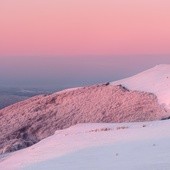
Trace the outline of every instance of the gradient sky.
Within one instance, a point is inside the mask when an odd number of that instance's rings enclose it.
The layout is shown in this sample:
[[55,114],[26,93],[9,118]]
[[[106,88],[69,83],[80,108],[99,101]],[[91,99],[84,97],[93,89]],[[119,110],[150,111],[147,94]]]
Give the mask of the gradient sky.
[[170,0],[0,0],[0,84],[23,85],[45,85],[53,84],[68,85],[72,86],[82,84],[87,84],[122,78],[143,70],[159,63],[170,63]]

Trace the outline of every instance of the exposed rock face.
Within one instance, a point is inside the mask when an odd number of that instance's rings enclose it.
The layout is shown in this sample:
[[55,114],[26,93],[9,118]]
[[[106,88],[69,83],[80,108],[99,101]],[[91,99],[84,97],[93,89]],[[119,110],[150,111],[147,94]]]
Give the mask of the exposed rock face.
[[163,107],[159,105],[157,98],[154,94],[136,91],[130,91],[121,85],[115,86],[107,84],[102,85],[96,85],[88,87],[80,88],[75,90],[62,92],[63,93],[55,93],[51,95],[46,95],[38,96],[34,97],[22,102],[15,104],[0,111],[0,153],[4,153],[13,151],[27,147],[53,134],[56,130],[66,128],[72,125],[79,123],[85,123],[92,122],[90,123],[105,122],[126,122],[143,121],[160,120],[168,115],[166,111]]

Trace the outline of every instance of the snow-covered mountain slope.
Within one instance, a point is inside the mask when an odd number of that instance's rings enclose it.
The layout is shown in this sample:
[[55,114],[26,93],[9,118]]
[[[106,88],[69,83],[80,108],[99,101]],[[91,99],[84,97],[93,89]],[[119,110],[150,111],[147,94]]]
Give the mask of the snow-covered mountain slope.
[[165,105],[168,108],[170,108],[170,65],[161,64],[163,65],[158,65],[153,68],[150,69],[136,75],[129,78],[128,78],[114,82],[113,82],[110,84],[116,85],[120,84],[131,90],[136,90],[154,93],[158,98],[160,103],[161,104]]
[[170,120],[165,121],[149,122],[132,123],[110,124],[80,124],[67,129],[58,131],[53,135],[26,149],[15,152],[8,155],[4,155],[0,160],[0,169],[11,170],[57,170],[55,169],[64,170],[114,170],[112,169],[121,170],[170,170]]
[[[0,153],[8,153],[0,155],[0,170],[44,170],[48,169],[53,170],[57,169],[62,170],[110,170],[114,169],[123,170],[127,169],[134,170],[170,170],[170,120],[154,122],[153,120],[159,120],[170,117],[170,111],[169,113],[170,103],[169,99],[170,93],[170,65],[160,65],[130,78],[111,83],[103,84],[80,88],[70,89],[49,95],[43,95],[34,97],[1,110],[0,111]],[[127,123],[113,124],[110,122],[139,122],[137,123]],[[29,148],[18,151],[16,151],[29,146]],[[17,152],[10,153],[12,150]],[[99,124],[90,124],[92,123],[101,123]],[[153,122],[146,122],[152,120]]]
[[6,108],[0,111],[0,153],[12,152],[29,146],[53,134],[57,130],[67,128],[73,125],[80,123],[98,123],[103,122],[107,123],[112,122],[127,122],[144,121],[159,120],[166,117],[169,117],[170,115],[164,108],[160,106],[155,95],[146,92],[130,91],[122,86],[114,86],[106,84],[98,85],[70,90],[50,95],[45,95],[34,97]]

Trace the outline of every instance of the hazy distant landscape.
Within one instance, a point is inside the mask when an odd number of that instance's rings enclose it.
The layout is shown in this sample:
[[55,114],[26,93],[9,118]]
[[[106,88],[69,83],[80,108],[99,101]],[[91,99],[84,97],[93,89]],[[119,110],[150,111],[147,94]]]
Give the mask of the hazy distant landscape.
[[[47,91],[47,89],[25,88],[8,87],[0,86],[0,109],[1,109],[10,105],[16,103],[20,101],[22,101],[31,97],[42,94],[48,94],[53,92],[53,90],[49,89]],[[60,90],[59,87],[58,90]]]

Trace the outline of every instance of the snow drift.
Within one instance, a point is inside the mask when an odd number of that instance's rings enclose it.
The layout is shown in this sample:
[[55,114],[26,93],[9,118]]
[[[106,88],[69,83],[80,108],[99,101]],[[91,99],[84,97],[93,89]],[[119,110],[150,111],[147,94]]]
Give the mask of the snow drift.
[[165,121],[151,122],[126,123],[116,124],[82,124],[74,126],[70,128],[58,131],[52,136],[45,139],[29,148],[3,156],[0,160],[0,169],[11,170],[61,170],[114,170],[112,169],[119,170],[170,170],[170,120]]
[[153,93],[158,97],[160,104],[163,104],[166,108],[170,108],[170,65],[162,64],[155,66],[155,67],[138,74],[129,78],[110,83],[114,85],[118,85],[120,84],[124,86],[129,89],[134,90],[149,92]]

